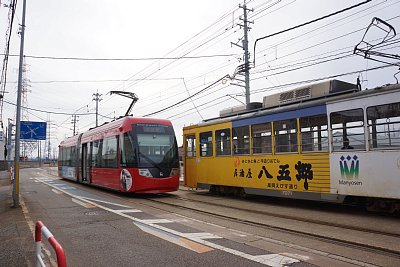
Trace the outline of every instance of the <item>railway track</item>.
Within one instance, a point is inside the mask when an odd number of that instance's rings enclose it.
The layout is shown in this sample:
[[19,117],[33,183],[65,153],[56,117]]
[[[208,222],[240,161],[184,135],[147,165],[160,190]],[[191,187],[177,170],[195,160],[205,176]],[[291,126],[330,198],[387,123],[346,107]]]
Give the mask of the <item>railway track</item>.
[[[293,220],[321,225],[341,228],[345,228],[351,230],[368,233],[382,235],[392,237],[400,238],[400,233],[393,233],[386,231],[374,229],[363,227],[358,227],[351,225],[342,224],[334,222],[330,222],[322,220],[314,219],[310,219],[299,216],[287,214],[282,214],[271,212],[251,210],[235,206],[234,208],[238,210],[246,211],[251,212],[257,212],[257,213],[275,217],[284,219],[288,219]],[[170,194],[162,194],[174,199],[189,202],[200,203],[227,208],[233,208],[232,205],[227,205],[213,202],[209,201],[199,200],[198,199],[194,200],[189,198],[186,198]]]
[[[237,210],[239,209],[242,211],[255,213],[257,211],[253,211],[216,203],[215,202],[195,200],[170,194],[163,194],[163,196],[167,196],[169,197],[146,198],[146,200],[158,204],[156,205],[145,204],[153,208],[162,209],[159,205],[161,204],[178,209],[200,213],[247,225],[255,226],[263,229],[276,231],[305,238],[318,240],[324,242],[347,247],[372,253],[400,259],[400,251],[395,249],[391,249],[387,247],[382,247],[355,241],[347,240],[340,238],[328,236],[322,233],[315,233],[302,231],[274,225],[268,224],[268,220],[262,223],[247,219],[240,218],[224,214],[210,211],[212,209],[205,209],[192,207],[186,203],[191,203],[217,206],[223,208],[233,208]],[[337,231],[344,229],[354,231],[360,234],[371,234],[400,242],[400,235],[396,233],[391,233],[384,231],[377,230],[360,227],[350,227],[346,225],[314,219],[315,220],[306,219],[298,216],[277,214],[266,212],[260,212],[264,215],[278,218],[299,221],[305,223],[321,226],[338,228]],[[184,202],[184,205],[178,202]]]

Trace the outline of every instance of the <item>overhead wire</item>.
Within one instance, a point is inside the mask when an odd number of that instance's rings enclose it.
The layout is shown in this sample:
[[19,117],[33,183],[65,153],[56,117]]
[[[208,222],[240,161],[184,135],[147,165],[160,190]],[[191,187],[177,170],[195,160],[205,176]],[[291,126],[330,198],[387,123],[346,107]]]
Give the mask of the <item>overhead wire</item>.
[[[184,46],[189,44],[194,40],[211,28],[216,26],[221,21],[226,18],[231,13],[238,8],[236,7],[223,15],[215,22],[211,24],[204,29],[199,32],[177,47],[173,49],[164,56],[167,56],[173,53]],[[161,68],[158,68],[155,72],[154,70],[149,74],[143,74],[141,78],[137,79],[134,80],[137,80],[133,83],[126,85],[122,84],[118,86],[115,86],[112,90],[118,89],[119,87],[123,86],[122,89],[125,90],[131,87],[141,81],[146,81],[152,75],[159,70],[168,66],[174,62],[176,61],[174,59],[174,61]],[[153,62],[138,72],[137,72],[129,77],[128,80],[132,79],[137,76],[140,75],[156,64],[156,62]],[[182,58],[182,56],[185,56],[185,53],[181,53],[177,58]],[[103,104],[111,99],[112,97],[109,98],[103,101]]]
[[230,78],[229,75],[226,75],[214,82],[210,85],[206,87],[194,94],[182,100],[181,100],[174,104],[154,112],[152,112],[143,116],[144,117],[146,117],[154,115],[169,109],[178,105],[181,103],[185,102],[190,99],[199,94],[211,88],[223,80],[223,79]]
[[[333,59],[329,59],[331,60],[327,60],[330,61],[335,60]],[[341,57],[337,59],[343,58]],[[319,64],[321,64],[320,62]],[[367,0],[367,2],[368,2],[368,1]]]
[[366,69],[362,69],[354,71],[326,76],[318,78],[311,79],[300,81],[289,83],[274,87],[269,87],[257,89],[252,91],[253,94],[263,93],[264,92],[292,86],[302,84],[317,82],[319,81],[332,79],[334,78],[355,74],[357,74],[361,72],[368,71],[373,71],[391,67],[393,67],[394,66],[382,65],[381,66],[373,67]]
[[[353,21],[358,20],[373,13],[387,8],[391,6],[399,3],[400,1],[395,2],[395,3],[378,9],[371,12],[358,17],[346,22],[339,25],[336,24],[340,21],[346,20],[351,17],[355,16],[374,8],[378,7],[383,4],[387,2],[384,0],[374,5],[370,6],[369,6],[364,9],[358,11],[338,19],[335,22],[335,24],[329,23],[322,25],[308,31],[307,31],[285,40],[272,45],[272,47],[277,47],[282,45],[283,44],[292,42],[300,38],[306,38],[307,42],[308,40],[309,42],[310,38],[315,37],[323,33],[325,33],[332,30],[344,25],[348,24],[348,23]],[[318,33],[313,36],[308,36],[312,33],[324,28],[329,27],[327,26],[331,27],[331,28],[324,32],[322,32]],[[294,45],[298,46],[299,42],[300,41],[296,41],[296,42],[286,46],[280,47],[283,48],[287,48]],[[267,49],[258,52],[257,54],[269,50]]]
[[[190,59],[211,58],[226,57],[230,57],[234,55],[235,54],[216,54],[212,55],[203,55],[193,56],[171,57],[154,57],[132,58],[96,58],[74,57],[63,57],[47,56],[25,55],[23,56],[26,58],[36,59],[59,60],[63,60],[86,61],[144,61],[165,60],[169,60]],[[20,55],[12,54],[11,54],[7,56],[13,57],[17,57]],[[0,54],[0,55],[4,55],[5,54]]]
[[[277,32],[256,39],[256,40],[254,44],[254,56],[255,54],[256,48],[257,42],[258,42],[267,38],[268,38],[294,30],[311,24],[337,15],[347,11],[365,4],[369,3],[371,0],[367,0],[360,3],[351,6],[340,10],[312,20],[306,22]],[[253,63],[255,66],[255,56],[253,59]]]

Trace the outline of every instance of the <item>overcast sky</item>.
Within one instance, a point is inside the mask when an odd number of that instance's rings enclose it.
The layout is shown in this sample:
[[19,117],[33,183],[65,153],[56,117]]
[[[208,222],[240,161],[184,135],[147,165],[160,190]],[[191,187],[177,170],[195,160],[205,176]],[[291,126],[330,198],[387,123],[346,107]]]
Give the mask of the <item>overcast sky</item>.
[[[181,0],[159,1],[133,1],[73,0],[65,1],[27,0],[25,47],[28,85],[27,102],[28,107],[36,110],[24,110],[22,120],[41,121],[51,121],[51,143],[55,148],[63,138],[72,135],[72,114],[79,114],[77,129],[82,132],[95,125],[93,93],[102,94],[99,109],[101,124],[115,117],[124,115],[130,103],[130,99],[108,94],[112,90],[122,90],[137,93],[139,100],[131,112],[136,116],[144,116],[174,104],[203,89],[226,75],[233,75],[236,67],[243,63],[243,50],[230,42],[241,44],[238,40],[243,37],[240,18],[244,11],[238,7],[243,1],[222,0],[187,1]],[[304,85],[297,82],[313,80],[326,80],[328,76],[356,72],[336,79],[355,83],[358,76],[362,80],[363,89],[396,82],[394,75],[399,68],[393,67],[370,71],[365,70],[386,64],[351,55],[354,47],[361,41],[367,27],[375,16],[383,19],[400,32],[400,1],[389,1],[374,0],[364,5],[325,20],[257,42],[255,58],[257,63],[251,71],[251,102],[262,102],[262,96]],[[248,8],[255,9],[249,13],[249,20],[253,22],[249,36],[250,57],[254,59],[253,50],[255,39],[289,28],[362,2],[353,0],[293,0],[271,1],[252,0],[247,2]],[[170,119],[173,123],[180,146],[182,142],[182,127],[208,118],[217,117],[221,109],[238,105],[245,101],[243,89],[227,80],[217,84],[183,104],[152,116]],[[8,118],[15,118],[15,106],[8,103],[16,103],[18,56],[9,58],[8,76],[2,120],[5,124]],[[22,17],[22,0],[19,0],[10,48],[10,54],[19,55],[19,38],[16,33]],[[4,7],[11,0],[2,0],[0,10],[1,54],[4,50],[7,25],[8,8]],[[399,54],[399,44],[395,42],[381,50],[386,53]],[[377,40],[384,35],[377,30],[369,39]],[[121,60],[85,60],[81,59],[125,59]],[[72,59],[57,59],[53,58],[76,58]],[[193,57],[180,59],[170,58]]]

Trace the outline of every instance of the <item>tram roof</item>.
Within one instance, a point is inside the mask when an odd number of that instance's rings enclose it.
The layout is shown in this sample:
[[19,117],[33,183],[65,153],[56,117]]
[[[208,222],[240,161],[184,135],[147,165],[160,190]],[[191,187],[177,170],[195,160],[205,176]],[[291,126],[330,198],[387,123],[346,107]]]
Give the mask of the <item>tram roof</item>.
[[126,116],[127,117],[122,117],[110,122],[105,123],[97,127],[92,128],[85,132],[66,139],[60,143],[60,146],[67,146],[75,144],[78,142],[79,138],[82,138],[82,142],[86,142],[92,140],[97,140],[106,137],[120,134],[132,130],[131,125],[134,124],[148,123],[168,125],[168,126],[172,126],[172,124],[169,120],[152,118],[146,118]]
[[[318,107],[325,106],[330,103],[363,97],[377,94],[381,94],[398,90],[400,91],[400,84],[390,84],[371,89],[367,89],[359,91],[353,90],[345,91],[337,94],[321,96],[321,97],[294,102],[278,106],[248,110],[229,115],[217,117],[205,120],[197,124],[183,127],[184,129],[188,129],[222,123],[229,122],[238,122],[242,120],[248,120],[249,118],[265,116],[277,114],[283,114],[285,113],[290,116],[289,112],[296,112],[300,110],[303,110],[300,115],[308,116],[325,113],[326,112],[317,111]],[[235,123],[235,127],[240,126],[240,123]],[[295,117],[299,117],[298,113]]]

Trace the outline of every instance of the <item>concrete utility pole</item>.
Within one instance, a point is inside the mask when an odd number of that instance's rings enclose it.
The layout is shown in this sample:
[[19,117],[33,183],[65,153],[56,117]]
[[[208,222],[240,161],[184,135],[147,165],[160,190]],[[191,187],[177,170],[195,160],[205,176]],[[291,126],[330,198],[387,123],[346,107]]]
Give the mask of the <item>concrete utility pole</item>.
[[7,144],[7,161],[11,161],[12,145],[12,127],[14,126],[11,121],[12,121],[9,117],[8,120],[8,127]]
[[[75,115],[72,115],[72,119],[71,123],[73,124],[73,136],[77,135],[76,134],[76,124],[79,120],[78,121],[79,116]],[[96,123],[97,125],[97,122]]]
[[[47,156],[48,160],[50,160],[51,146],[51,126],[50,113],[48,116],[48,123],[47,121],[48,129],[48,145],[47,150],[48,154]],[[44,152],[45,155],[46,151],[46,149]]]
[[[242,46],[236,43],[231,43],[231,44],[239,47],[244,50],[244,64],[240,65],[236,68],[234,76],[236,81],[243,82],[245,83],[245,85],[241,84],[233,83],[230,84],[240,86],[245,88],[245,93],[246,105],[248,108],[250,101],[250,68],[251,68],[249,60],[250,56],[248,46],[248,32],[251,28],[247,25],[254,22],[248,21],[248,12],[254,9],[248,9],[246,5],[246,0],[244,0],[243,6],[239,4],[239,8],[243,8],[243,19],[241,16],[240,18],[243,22],[243,24],[237,24],[244,30],[244,34],[242,42]],[[235,77],[237,75],[244,75],[244,80]]]
[[246,105],[248,106],[250,102],[250,72],[249,74],[250,68],[249,60],[248,39],[248,31],[252,28],[248,27],[248,23],[252,23],[247,20],[247,17],[248,11],[252,11],[254,10],[247,9],[246,2],[246,0],[244,0],[244,4],[243,6],[239,5],[240,8],[243,8],[243,14],[244,14],[243,18],[243,22],[244,36],[243,43],[245,67],[244,72],[245,70],[245,91]]
[[96,101],[96,128],[98,125],[98,103],[103,99],[99,98],[103,95],[101,94],[100,94],[97,92],[98,93],[94,93],[93,96],[93,100]]
[[21,98],[23,82],[22,78],[23,66],[24,41],[25,25],[26,1],[27,0],[23,0],[23,9],[21,29],[21,39],[20,46],[19,65],[18,85],[17,98],[16,122],[15,150],[14,171],[14,176],[13,197],[14,203],[13,207],[15,208],[19,207],[19,168],[20,146],[20,132],[21,110]]

